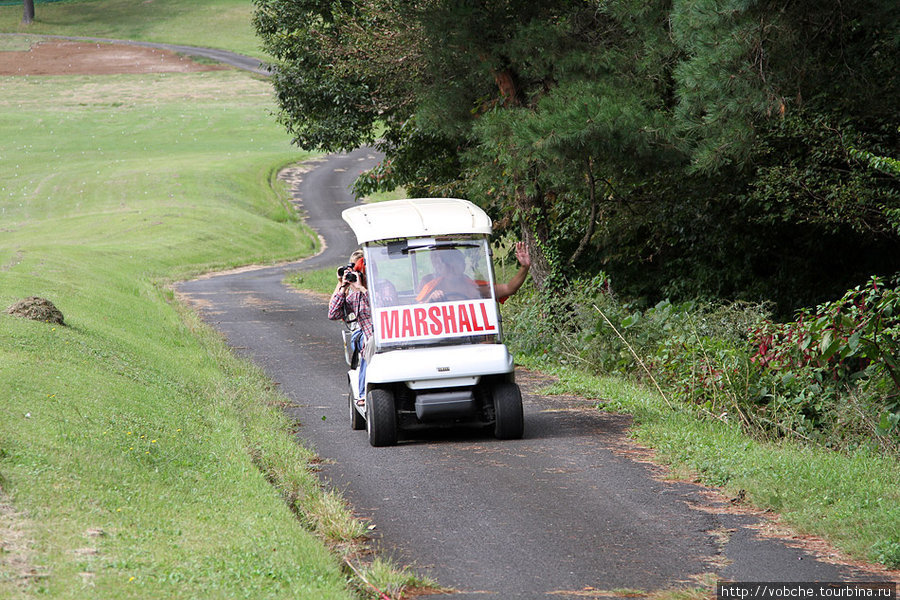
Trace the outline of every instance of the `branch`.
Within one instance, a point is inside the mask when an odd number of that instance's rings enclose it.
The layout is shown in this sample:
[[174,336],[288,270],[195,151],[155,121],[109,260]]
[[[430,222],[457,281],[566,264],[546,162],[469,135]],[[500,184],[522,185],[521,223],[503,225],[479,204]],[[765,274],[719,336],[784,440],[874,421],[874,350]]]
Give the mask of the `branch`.
[[654,384],[659,393],[670,409],[675,410],[674,406],[670,402],[660,386],[650,371],[639,356],[632,347],[613,324],[599,308],[596,304],[592,306],[601,316],[604,320],[614,331],[623,342],[631,353],[635,358]]
[[593,171],[593,160],[589,155],[586,160],[587,170],[587,177],[589,188],[590,211],[588,227],[576,250],[570,258],[568,263],[574,263],[578,260],[585,250],[593,235],[595,230],[595,224],[598,207],[596,199],[596,183]]

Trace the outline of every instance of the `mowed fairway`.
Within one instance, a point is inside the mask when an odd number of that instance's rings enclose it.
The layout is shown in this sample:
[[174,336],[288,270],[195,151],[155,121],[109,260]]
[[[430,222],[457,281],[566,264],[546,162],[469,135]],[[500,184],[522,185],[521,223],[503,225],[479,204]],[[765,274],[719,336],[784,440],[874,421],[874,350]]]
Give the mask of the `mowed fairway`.
[[254,7],[251,0],[99,0],[77,1],[70,0],[65,2],[35,2],[35,22],[28,26],[21,24],[23,12],[22,2],[0,6],[0,31],[75,36],[89,36],[128,40],[160,42],[225,49],[259,58],[264,57],[258,40],[253,33],[251,22]]
[[[353,598],[332,552],[297,520],[285,498],[302,511],[324,502],[307,465],[311,457],[293,442],[276,393],[256,368],[232,357],[218,337],[175,303],[165,283],[210,269],[295,258],[314,252],[316,243],[272,182],[279,167],[302,158],[270,115],[273,106],[268,83],[240,71],[217,71],[190,74],[18,77],[0,77],[0,347],[0,598]],[[66,327],[6,315],[5,308],[28,295],[48,298],[65,314]],[[305,525],[317,528],[314,515]]]

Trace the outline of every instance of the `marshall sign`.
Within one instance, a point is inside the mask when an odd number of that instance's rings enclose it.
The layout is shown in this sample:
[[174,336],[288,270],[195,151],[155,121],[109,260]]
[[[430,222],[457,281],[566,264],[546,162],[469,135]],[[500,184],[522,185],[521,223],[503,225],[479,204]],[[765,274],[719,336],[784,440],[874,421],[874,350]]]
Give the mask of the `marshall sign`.
[[472,335],[487,335],[499,333],[496,305],[492,300],[467,300],[437,304],[421,304],[381,309],[376,311],[375,322],[376,335],[383,343],[403,342]]

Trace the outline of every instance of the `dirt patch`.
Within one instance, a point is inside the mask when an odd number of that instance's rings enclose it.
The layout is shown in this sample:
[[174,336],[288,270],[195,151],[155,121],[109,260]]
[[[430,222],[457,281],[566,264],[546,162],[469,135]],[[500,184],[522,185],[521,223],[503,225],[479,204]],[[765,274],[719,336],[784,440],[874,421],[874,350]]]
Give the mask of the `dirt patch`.
[[220,70],[229,68],[221,65],[203,64],[169,50],[132,45],[54,40],[41,42],[33,46],[27,51],[0,51],[0,76],[125,74],[174,72],[181,73]]
[[[18,512],[13,508],[9,498],[0,487],[0,572],[3,576],[0,580],[0,591],[15,591],[23,592],[32,581],[43,576],[42,571],[33,564],[33,543],[28,532],[31,526],[29,519],[22,513]],[[5,587],[3,578],[7,578]]]
[[65,325],[63,314],[53,303],[46,299],[32,296],[15,303],[7,309],[6,313],[16,316],[33,320],[62,325]]

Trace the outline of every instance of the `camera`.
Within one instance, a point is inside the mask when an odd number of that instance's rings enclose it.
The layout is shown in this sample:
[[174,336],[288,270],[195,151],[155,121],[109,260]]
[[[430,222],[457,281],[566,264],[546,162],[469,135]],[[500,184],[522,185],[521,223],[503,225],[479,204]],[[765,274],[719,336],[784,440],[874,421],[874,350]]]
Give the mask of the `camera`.
[[338,276],[344,281],[349,283],[356,282],[358,277],[354,271],[352,265],[347,265],[338,268],[337,271]]

